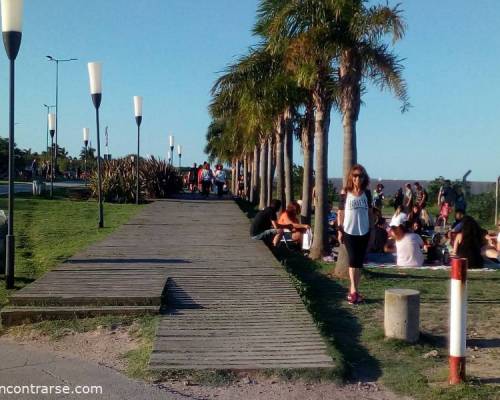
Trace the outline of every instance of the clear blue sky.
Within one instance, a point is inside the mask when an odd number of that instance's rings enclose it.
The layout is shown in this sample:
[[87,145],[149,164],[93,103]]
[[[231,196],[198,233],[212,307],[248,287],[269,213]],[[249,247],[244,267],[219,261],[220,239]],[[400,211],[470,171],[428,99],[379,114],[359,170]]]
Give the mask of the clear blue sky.
[[[89,127],[95,144],[95,119],[88,88],[87,61],[103,61],[103,101],[101,110],[102,132],[107,124],[110,130],[110,151],[114,157],[134,152],[136,136],[133,114],[132,95],[144,95],[144,117],[141,153],[166,156],[169,132],[184,146],[184,163],[204,161],[204,136],[209,120],[207,109],[210,88],[218,72],[257,41],[250,34],[257,6],[257,0],[25,0],[25,17],[22,47],[17,61],[16,140],[19,146],[39,151],[45,147],[46,117],[42,104],[55,102],[55,65],[45,60],[46,55],[62,58],[76,57],[80,61],[62,65],[60,71],[60,129],[59,144],[66,147],[74,156],[81,148],[83,127]],[[421,179],[442,175],[458,179],[467,169],[472,169],[471,180],[493,180],[500,172],[500,137],[497,117],[500,113],[500,5],[497,0],[483,0],[479,3],[462,0],[402,0],[409,28],[406,37],[395,49],[404,59],[412,106],[411,112],[401,115],[398,103],[389,95],[369,86],[358,124],[359,161],[366,165],[371,177]],[[329,176],[339,176],[341,169],[342,131],[338,115],[333,113],[330,133]],[[8,67],[6,57],[1,56],[0,64],[0,91],[0,135],[7,136]],[[296,159],[301,159],[296,146]]]

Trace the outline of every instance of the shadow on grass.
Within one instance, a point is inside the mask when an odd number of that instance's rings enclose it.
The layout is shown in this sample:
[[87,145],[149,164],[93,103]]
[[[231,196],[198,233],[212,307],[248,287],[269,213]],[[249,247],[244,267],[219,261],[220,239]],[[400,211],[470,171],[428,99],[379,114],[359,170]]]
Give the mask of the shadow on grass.
[[[382,374],[380,363],[361,343],[362,327],[357,317],[347,308],[348,304],[345,299],[348,292],[343,286],[321,272],[319,264],[314,262],[298,253],[292,253],[283,246],[273,252],[277,259],[283,264],[300,294],[304,303],[315,321],[322,335],[327,341],[332,356],[335,360],[340,374],[345,381],[376,381]],[[250,218],[255,217],[256,211],[247,201],[235,200],[243,212]]]

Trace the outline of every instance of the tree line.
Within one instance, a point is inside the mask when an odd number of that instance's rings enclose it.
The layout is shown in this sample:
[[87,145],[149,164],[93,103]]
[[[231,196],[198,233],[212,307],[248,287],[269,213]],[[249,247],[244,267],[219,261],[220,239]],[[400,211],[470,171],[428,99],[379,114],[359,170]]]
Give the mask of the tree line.
[[[311,258],[319,259],[327,251],[328,177],[328,145],[331,111],[339,112],[342,116],[344,146],[343,151],[343,175],[357,162],[357,137],[356,126],[364,94],[369,83],[383,90],[389,90],[401,103],[401,112],[409,109],[407,85],[402,75],[403,69],[402,60],[393,52],[393,45],[404,37],[406,26],[400,5],[369,5],[363,0],[260,0],[253,32],[258,43],[234,63],[227,66],[212,88],[212,98],[209,108],[212,119],[206,137],[207,141],[205,150],[211,159],[229,163],[233,171],[233,187],[241,165],[246,189],[250,200],[263,209],[275,195],[285,206],[293,200],[293,141],[299,139],[303,156],[302,208],[301,217],[306,224],[311,222],[313,186],[316,194],[314,237]],[[273,194],[273,181],[277,190]]]

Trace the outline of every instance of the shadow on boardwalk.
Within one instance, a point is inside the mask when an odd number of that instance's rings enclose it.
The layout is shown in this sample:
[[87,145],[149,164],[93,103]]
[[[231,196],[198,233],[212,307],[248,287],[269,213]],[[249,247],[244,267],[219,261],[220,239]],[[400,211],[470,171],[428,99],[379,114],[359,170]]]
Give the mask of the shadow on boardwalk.
[[[319,271],[319,265],[307,258],[296,253],[291,253],[285,248],[280,248],[273,252],[277,259],[282,263],[289,273],[306,306],[317,324],[323,337],[327,340],[334,355],[341,363],[339,367],[344,379],[351,381],[376,381],[382,374],[380,363],[361,343],[362,326],[355,315],[345,308],[345,300],[347,292],[343,286]],[[248,202],[236,201],[240,208],[249,218],[253,218],[256,213],[255,208],[251,207]]]

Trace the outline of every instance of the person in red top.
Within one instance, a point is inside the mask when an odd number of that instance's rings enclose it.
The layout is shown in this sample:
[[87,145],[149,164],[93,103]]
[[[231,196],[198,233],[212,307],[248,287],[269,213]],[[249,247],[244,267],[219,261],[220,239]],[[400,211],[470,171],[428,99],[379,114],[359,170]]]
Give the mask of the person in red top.
[[199,193],[202,193],[202,175],[204,167],[206,164],[206,162],[205,161],[203,165],[200,164],[198,170],[197,180],[198,184],[198,189]]
[[281,214],[278,220],[278,224],[283,225],[287,225],[292,227],[291,232],[291,239],[299,244],[302,243],[302,238],[305,231],[311,227],[305,224],[300,224],[298,217],[301,211],[300,205],[294,201],[287,206],[285,211]]

